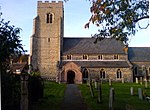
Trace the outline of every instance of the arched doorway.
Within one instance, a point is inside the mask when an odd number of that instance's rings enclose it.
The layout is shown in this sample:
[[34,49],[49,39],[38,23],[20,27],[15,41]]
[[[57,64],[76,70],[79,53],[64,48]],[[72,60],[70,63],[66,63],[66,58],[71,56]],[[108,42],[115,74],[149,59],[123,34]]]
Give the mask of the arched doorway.
[[74,83],[75,76],[75,72],[73,71],[68,71],[67,74],[67,83],[71,84]]

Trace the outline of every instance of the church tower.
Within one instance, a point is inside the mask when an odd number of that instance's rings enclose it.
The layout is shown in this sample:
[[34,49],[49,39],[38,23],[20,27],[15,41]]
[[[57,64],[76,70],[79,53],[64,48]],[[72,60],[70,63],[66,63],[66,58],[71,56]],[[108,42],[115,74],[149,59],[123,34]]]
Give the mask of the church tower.
[[41,2],[43,1],[38,1],[37,10],[37,16],[34,20],[33,27],[33,34],[31,37],[31,48],[30,52],[31,56],[31,64],[34,70],[40,71],[41,75],[42,76],[52,78],[56,78],[58,71],[57,66],[61,59],[61,53],[63,40],[64,30],[64,12],[63,3],[62,1],[54,2],[56,1],[48,2],[50,1]]

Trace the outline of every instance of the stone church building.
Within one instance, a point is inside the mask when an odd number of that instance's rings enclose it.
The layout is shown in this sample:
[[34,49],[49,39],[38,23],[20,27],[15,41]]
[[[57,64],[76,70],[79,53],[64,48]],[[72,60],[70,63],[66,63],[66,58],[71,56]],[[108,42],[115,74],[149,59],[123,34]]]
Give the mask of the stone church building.
[[48,1],[43,2],[38,0],[37,11],[37,15],[34,20],[33,27],[33,34],[31,37],[31,64],[34,70],[40,72],[42,77],[52,79],[60,82],[71,83],[85,83],[89,79],[98,79],[100,78],[106,81],[110,79],[114,81],[120,81],[131,82],[135,81],[136,77],[150,80],[150,47],[130,47],[126,46],[120,41],[114,39],[108,38],[102,40],[95,43],[95,38],[89,38],[91,37],[83,38],[68,38],[64,37],[64,9],[62,1],[55,2],[55,1],[50,2]]

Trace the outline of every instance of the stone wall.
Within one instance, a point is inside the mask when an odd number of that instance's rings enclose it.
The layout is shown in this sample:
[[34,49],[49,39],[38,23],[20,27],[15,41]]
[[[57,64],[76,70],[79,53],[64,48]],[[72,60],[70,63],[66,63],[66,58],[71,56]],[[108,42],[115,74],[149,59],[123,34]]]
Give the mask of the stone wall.
[[[122,79],[123,78],[124,81],[127,82],[132,82],[133,80],[132,70],[129,68],[87,68],[89,72],[89,76],[90,75],[92,79],[98,79],[100,75],[100,70],[103,69],[104,69],[106,77],[106,78],[102,80],[104,80],[108,81],[110,79],[113,81],[122,81]],[[117,75],[116,74],[118,69],[120,69],[122,74],[122,77],[122,78],[118,78],[117,79]]]
[[[123,82],[121,81],[128,82],[132,82],[133,80],[133,78],[132,69],[130,68],[86,68],[88,72],[88,78],[91,79],[99,79],[100,77],[100,73],[101,69],[103,69],[105,72],[105,78],[102,80],[108,81],[110,79],[115,82]],[[82,78],[83,74],[82,76],[83,73],[81,71],[81,67],[72,62],[68,62],[68,63],[64,65],[61,71],[59,77],[60,75],[60,80],[63,82],[67,82],[67,72],[70,71],[74,71],[75,73],[75,83],[82,83]],[[120,69],[122,76],[121,74],[121,78],[117,78],[117,70]]]
[[[150,62],[131,62],[133,65],[133,73],[134,77],[144,77],[144,74],[146,73],[147,79],[150,80]],[[143,73],[143,68],[147,69],[146,70],[146,72],[144,72]],[[137,68],[137,72],[136,70]],[[136,71],[136,72],[135,73],[135,71]]]
[[[129,66],[129,68],[105,68],[106,67],[102,68],[87,68],[89,76],[92,79],[99,79],[100,71],[102,69],[104,69],[105,73],[106,76],[104,80],[108,81],[110,79],[114,81],[122,81],[122,80],[126,82],[131,82],[133,81],[133,77],[132,70]],[[128,61],[127,59],[127,55],[125,54],[118,54],[119,59],[114,59],[114,54],[103,54],[103,59],[98,59],[98,55],[100,54],[90,54],[89,56],[88,54],[88,59],[84,59],[85,60],[99,61],[103,60],[107,61],[108,60],[113,60],[111,61],[117,60],[117,61],[121,60]],[[71,62],[72,61],[76,61],[78,60],[83,61],[83,56],[84,55],[77,54],[75,55],[71,55],[72,59],[71,60],[67,59],[67,55],[62,56],[63,61],[67,61],[66,60]],[[122,73],[122,77],[121,78],[117,78],[117,70],[120,69],[121,73]],[[129,65],[132,66],[130,63],[129,61]],[[64,67],[66,68],[65,64]],[[65,72],[64,72],[65,74],[67,73]],[[66,77],[65,75],[64,77]]]
[[[61,56],[62,42],[64,28],[63,23],[64,25],[64,15],[63,6],[63,2],[59,1],[60,2],[51,1],[53,2],[44,1],[46,2],[38,1],[37,10],[37,16],[34,20],[33,29],[32,41],[31,46],[32,44],[31,55],[31,63],[33,67],[33,69],[38,69],[41,73],[41,75],[49,77],[56,77],[57,73],[57,65],[60,60]],[[51,23],[47,23],[47,14],[52,14],[53,16],[52,21]]]

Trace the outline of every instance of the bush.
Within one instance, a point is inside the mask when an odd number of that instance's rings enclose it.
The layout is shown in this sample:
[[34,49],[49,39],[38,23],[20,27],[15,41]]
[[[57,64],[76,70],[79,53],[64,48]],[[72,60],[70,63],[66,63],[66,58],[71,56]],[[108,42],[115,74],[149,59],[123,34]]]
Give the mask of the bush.
[[[20,110],[21,91],[21,88],[20,75],[8,73],[5,71],[1,71],[2,75],[1,73],[1,96],[2,106],[2,110]],[[44,85],[43,80],[40,76],[39,74],[35,73],[34,73],[30,75],[28,88],[29,96],[29,104],[33,104],[31,103],[38,101],[38,99],[42,98],[43,96],[43,87]]]
[[7,74],[4,70],[1,75],[2,75],[1,78],[1,96],[2,106],[2,110],[20,110],[20,95],[21,97],[20,92],[21,94],[20,85],[20,75],[16,75],[8,73]]
[[41,74],[36,73],[32,73],[30,76],[29,83],[29,97],[30,103],[32,103],[38,101],[38,99],[42,98],[43,96],[43,89],[44,85],[43,80],[40,75]]

